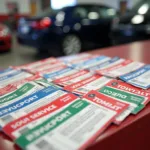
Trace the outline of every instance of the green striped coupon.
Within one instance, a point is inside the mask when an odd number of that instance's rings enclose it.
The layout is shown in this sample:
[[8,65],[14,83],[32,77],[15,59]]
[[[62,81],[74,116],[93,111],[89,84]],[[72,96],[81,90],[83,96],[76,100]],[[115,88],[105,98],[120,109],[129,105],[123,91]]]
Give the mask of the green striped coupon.
[[72,117],[81,111],[89,105],[91,104],[86,101],[81,100],[77,100],[62,111],[51,117],[41,124],[30,130],[21,136],[15,141],[18,145],[24,149],[31,143],[48,133],[50,132],[62,124],[70,118]]
[[18,98],[29,91],[34,87],[35,87],[35,85],[28,83],[27,83],[20,88],[12,93],[5,96],[1,98],[0,99],[0,104],[3,104],[4,103],[12,100]]
[[144,97],[140,96],[130,93],[126,92],[113,88],[106,86],[102,88],[98,91],[101,93],[114,98],[119,99],[119,100],[128,102],[128,103],[137,105],[137,108],[136,106],[132,113],[135,114],[137,114],[140,110],[144,108],[144,105],[142,104],[145,99]]

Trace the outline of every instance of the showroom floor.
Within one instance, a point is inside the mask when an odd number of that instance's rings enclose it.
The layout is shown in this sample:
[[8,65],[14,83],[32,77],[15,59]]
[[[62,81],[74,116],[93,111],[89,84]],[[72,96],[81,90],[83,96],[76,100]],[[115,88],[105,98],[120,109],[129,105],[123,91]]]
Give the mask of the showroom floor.
[[35,49],[34,49],[30,47],[25,47],[18,44],[14,35],[13,40],[13,44],[11,52],[0,53],[0,69],[4,69],[10,66],[13,66],[20,65],[32,62],[42,58],[45,58],[45,56],[38,55]]

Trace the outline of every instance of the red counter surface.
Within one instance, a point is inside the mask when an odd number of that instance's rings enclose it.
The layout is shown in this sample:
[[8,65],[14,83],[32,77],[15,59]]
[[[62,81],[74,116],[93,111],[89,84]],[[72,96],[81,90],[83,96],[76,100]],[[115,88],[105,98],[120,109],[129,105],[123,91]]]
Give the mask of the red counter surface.
[[[99,137],[88,149],[89,150],[150,150],[150,104],[148,104],[146,108],[139,113],[138,115],[134,116],[135,115],[131,115],[119,126],[113,125],[109,126],[107,130],[101,135]],[[118,46],[109,48],[101,49],[96,50],[91,52],[91,51],[88,53],[96,54],[100,54],[110,56],[112,57],[117,56],[128,59],[131,59],[135,61],[141,61],[145,63],[149,63],[150,65],[150,41],[146,41],[144,42],[137,42],[126,45]],[[19,150],[19,149],[7,136],[0,132],[0,150]]]

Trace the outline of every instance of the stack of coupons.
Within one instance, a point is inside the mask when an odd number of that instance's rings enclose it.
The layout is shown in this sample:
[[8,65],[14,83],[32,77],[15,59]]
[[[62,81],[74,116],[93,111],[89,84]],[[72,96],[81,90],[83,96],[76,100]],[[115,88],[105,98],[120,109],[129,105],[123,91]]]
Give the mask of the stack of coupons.
[[[33,82],[29,82],[31,83],[27,83],[23,85],[19,88],[18,89],[13,91],[14,92],[9,92],[9,93],[4,95],[0,97],[0,109],[2,108],[6,108],[7,106],[11,106],[11,104],[16,103],[20,100],[40,90],[44,88],[44,87],[37,84]],[[7,123],[7,121],[11,121],[11,118],[9,116],[5,116],[7,117],[4,117],[5,122]],[[12,108],[13,110],[13,107]]]
[[101,64],[111,59],[110,58],[110,57],[105,56],[101,55],[102,56],[97,56],[93,58],[91,58],[85,61],[79,62],[72,64],[72,66],[78,69],[87,69]]
[[[120,58],[118,57],[113,57],[115,58],[110,58],[112,59],[108,60],[101,64],[91,67],[87,68],[91,71],[95,71],[93,72],[100,70],[104,68],[110,67],[119,63],[120,63]],[[122,60],[121,59],[121,61],[122,61]]]
[[128,83],[140,88],[146,89],[150,88],[150,65],[146,65],[141,68],[135,71],[122,76],[120,76],[120,79]]
[[[34,90],[37,90],[37,87],[25,92],[21,95],[20,93],[12,93],[12,95],[8,95],[8,97],[3,97],[5,98],[1,100],[6,102],[6,105],[4,102],[0,107],[0,126],[2,127],[9,123],[10,122],[15,120],[22,116],[26,115],[32,111],[35,110],[44,105],[46,105],[53,101],[55,99],[60,97],[61,96],[65,95],[68,92],[63,91],[58,88],[53,86],[49,86],[49,87],[39,90],[35,92]],[[26,94],[29,92],[32,93],[32,92],[34,93],[29,95],[28,94]],[[18,98],[16,95],[18,94],[19,96]],[[14,98],[11,97],[13,97],[14,95]],[[17,92],[19,92],[18,90]],[[12,100],[9,100],[10,99]]]
[[106,97],[106,99],[104,95],[104,102],[99,99],[97,99],[93,98],[93,93],[90,93],[89,95],[85,97],[81,100],[77,100],[72,103],[68,106],[62,109],[61,111],[50,117],[45,121],[33,128],[29,130],[14,141],[21,147],[21,148],[29,150],[48,150],[52,149],[56,150],[67,149],[65,150],[76,149],[85,149],[91,142],[95,140],[97,136],[101,133],[113,122],[114,118],[124,111],[128,106],[129,105],[122,102],[119,102],[111,98]]
[[5,76],[6,74],[6,76],[15,72],[16,72],[16,70],[11,68],[7,68],[9,69],[1,70],[0,71],[0,77]]
[[85,149],[96,140],[96,138],[106,130],[109,125],[114,124],[119,125],[130,115],[137,115],[140,111],[146,107],[150,100],[150,66],[143,63],[116,57],[112,58],[102,55],[94,55],[86,53],[76,55],[58,58],[59,59],[51,57],[46,59],[25,65],[10,68],[0,71],[0,129],[22,148],[28,150],[63,150],[61,149],[70,150]]
[[85,79],[92,76],[93,74],[90,72],[86,70],[79,70],[81,71],[77,71],[77,72],[67,76],[63,77],[60,78],[53,81],[54,83],[60,85],[60,86],[64,86],[64,87],[75,83]]
[[51,57],[46,59],[45,59],[32,63],[20,66],[13,66],[13,68],[18,69],[20,69],[27,70],[32,72],[34,69],[47,65],[55,64],[55,63],[59,62],[59,60],[53,57]]
[[115,123],[120,124],[130,113],[135,114],[136,114],[143,109],[150,100],[150,93],[141,89],[128,84],[118,80],[112,80],[99,90],[97,91],[100,92],[102,94],[106,95],[110,97],[112,97],[117,100],[129,104],[129,105],[128,109],[124,111],[121,115],[116,118]]
[[42,78],[40,79],[34,81],[34,82],[40,85],[45,87],[52,86],[59,88],[63,88],[61,86],[57,85],[52,82],[48,82],[48,81]]
[[67,76],[71,75],[78,72],[78,70],[73,68],[74,67],[65,67],[65,68],[54,71],[48,72],[44,74],[43,73],[43,77],[49,81],[50,82],[57,79]]
[[135,62],[131,60],[128,60],[120,58],[111,58],[113,59],[109,60],[98,66],[99,68],[100,69],[96,69],[96,73],[98,73],[98,74],[111,77],[116,78],[122,75],[129,73],[138,69],[142,67],[143,65],[144,67],[144,63],[139,62]]
[[39,66],[31,70],[27,70],[33,73],[37,73],[41,75],[41,76],[46,73],[50,73],[63,69],[67,67],[67,65],[63,62],[56,62],[58,63],[50,64],[41,64],[41,66]]
[[9,87],[16,87],[16,88],[21,85],[27,82],[33,81],[39,79],[40,77],[40,76],[36,74],[36,75],[31,74],[27,72],[19,70],[13,70],[13,69],[11,70],[10,68],[9,72],[7,68],[6,70],[2,71],[0,75],[0,91],[3,91],[7,93],[7,90],[11,88]]
[[111,80],[113,79],[106,77],[98,75],[93,75],[85,79],[83,79],[77,82],[64,87],[64,89],[70,92],[72,92],[79,95],[84,95],[88,93],[89,91],[93,90],[97,90],[99,89]]
[[5,86],[7,87],[1,88],[0,89],[0,96],[2,96],[6,94],[16,90],[18,88],[16,86],[10,85]]
[[32,76],[33,75],[19,70],[15,70],[10,68],[9,69],[3,70],[0,72],[0,88],[2,88],[8,85],[8,84],[12,84],[18,81],[18,80],[22,80],[26,78],[28,78]]
[[82,54],[73,55],[69,56],[61,57],[58,59],[60,60],[67,63],[68,65],[72,66],[73,65],[77,65],[78,64],[86,61],[99,56],[100,55],[94,55],[87,53],[80,53]]
[[[50,101],[45,105],[45,104],[40,106],[39,108],[31,110],[30,112],[25,115],[21,116],[5,125],[4,124],[3,131],[14,140],[21,136],[24,133],[32,129],[55,114],[61,111],[66,107],[71,104],[75,101],[79,99],[79,98],[71,93],[57,91],[55,90],[48,96],[46,96],[45,94],[45,98]],[[56,95],[58,92],[59,96]],[[44,97],[40,98],[43,99],[44,98]]]
[[21,86],[17,89],[13,91],[8,91],[8,93],[1,96],[0,99],[0,108],[4,103],[7,107],[8,103],[7,102],[11,103],[12,102],[17,101],[17,100],[25,97],[43,88],[45,88],[33,82],[28,82],[30,83],[25,83],[25,84]]

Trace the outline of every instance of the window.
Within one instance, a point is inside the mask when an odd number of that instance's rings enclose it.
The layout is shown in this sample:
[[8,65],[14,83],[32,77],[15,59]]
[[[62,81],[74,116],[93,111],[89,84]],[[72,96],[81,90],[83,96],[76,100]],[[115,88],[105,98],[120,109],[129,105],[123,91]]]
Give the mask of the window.
[[101,18],[109,18],[114,17],[117,13],[115,9],[111,8],[100,7],[99,10],[100,19]]
[[116,10],[112,8],[105,7],[91,6],[83,6],[81,7],[82,6],[75,8],[73,14],[74,17],[77,18],[87,19],[94,20],[102,18],[107,18],[114,17],[116,14]]
[[74,9],[73,16],[76,18],[83,18],[81,19],[87,18],[88,12],[86,8],[82,7],[78,7]]
[[[64,7],[71,6],[77,5],[76,4],[76,0],[51,0],[51,4],[52,9],[60,9]],[[50,0],[49,0],[49,1],[50,1]]]

